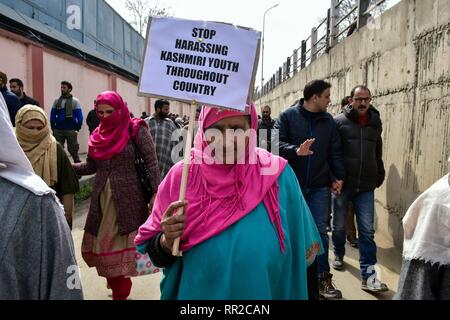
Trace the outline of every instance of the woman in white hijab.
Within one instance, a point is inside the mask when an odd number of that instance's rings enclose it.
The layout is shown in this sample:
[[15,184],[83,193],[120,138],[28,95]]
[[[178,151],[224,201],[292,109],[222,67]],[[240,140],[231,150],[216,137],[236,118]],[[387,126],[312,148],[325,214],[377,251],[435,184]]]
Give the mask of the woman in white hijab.
[[71,234],[64,217],[64,211],[55,194],[40,177],[34,174],[33,168],[16,140],[4,99],[0,94],[0,135],[1,139],[0,152],[0,294],[0,300],[79,300],[83,298]]
[[428,189],[411,205],[403,220],[404,234],[404,243],[403,262],[398,291],[394,299],[399,300],[450,300],[450,177],[448,173]]

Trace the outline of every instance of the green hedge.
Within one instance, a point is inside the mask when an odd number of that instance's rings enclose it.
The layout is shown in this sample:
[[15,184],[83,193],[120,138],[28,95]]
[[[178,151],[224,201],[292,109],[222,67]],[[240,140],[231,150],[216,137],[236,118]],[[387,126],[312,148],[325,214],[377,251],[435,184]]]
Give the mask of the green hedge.
[[91,185],[85,185],[85,186],[81,188],[81,189],[75,196],[75,200],[78,201],[82,201],[86,200],[90,198],[92,193],[92,189],[93,189]]

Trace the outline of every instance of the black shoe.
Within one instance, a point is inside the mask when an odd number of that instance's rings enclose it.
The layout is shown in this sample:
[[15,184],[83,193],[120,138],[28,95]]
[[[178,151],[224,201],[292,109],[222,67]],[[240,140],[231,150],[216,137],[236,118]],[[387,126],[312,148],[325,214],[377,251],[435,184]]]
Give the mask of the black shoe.
[[354,248],[358,248],[359,242],[357,237],[352,235],[351,236],[347,236],[347,241],[350,245],[350,246]]
[[344,261],[343,263],[344,258],[343,257],[335,256],[335,259],[333,263],[332,262],[332,267],[336,270],[340,271],[344,269]]
[[332,282],[332,277],[334,276],[330,273],[324,272],[323,277],[320,281],[320,295],[322,299],[327,300],[338,300],[342,299],[342,295],[341,291],[335,288]]

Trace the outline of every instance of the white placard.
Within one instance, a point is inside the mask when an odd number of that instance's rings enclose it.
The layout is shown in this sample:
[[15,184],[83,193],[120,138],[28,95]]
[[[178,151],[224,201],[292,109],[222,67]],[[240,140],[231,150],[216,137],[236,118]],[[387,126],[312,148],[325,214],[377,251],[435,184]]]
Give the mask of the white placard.
[[162,97],[184,101],[189,103],[193,101],[203,104],[240,110],[244,110],[253,87],[259,54],[261,32],[228,24],[217,22],[198,21],[164,17],[154,17],[149,24],[144,60],[139,87],[140,94]]

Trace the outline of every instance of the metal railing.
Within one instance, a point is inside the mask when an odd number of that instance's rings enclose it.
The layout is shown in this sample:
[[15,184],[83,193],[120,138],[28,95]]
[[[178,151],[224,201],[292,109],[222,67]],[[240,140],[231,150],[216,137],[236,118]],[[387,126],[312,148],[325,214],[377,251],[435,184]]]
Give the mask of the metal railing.
[[[301,46],[294,50],[292,55],[288,57],[281,67],[264,83],[262,88],[258,88],[254,94],[255,100],[260,98],[305,68],[323,54],[329,52],[329,50],[342,41],[348,36],[349,31],[354,31],[358,30],[366,25],[370,16],[372,11],[388,0],[355,0],[354,5],[349,8],[344,8],[343,7],[344,2],[348,5],[348,0],[331,0],[331,5],[327,13],[327,17],[322,20],[316,27],[312,28],[311,35],[301,42]],[[347,13],[342,11],[347,9]]]

